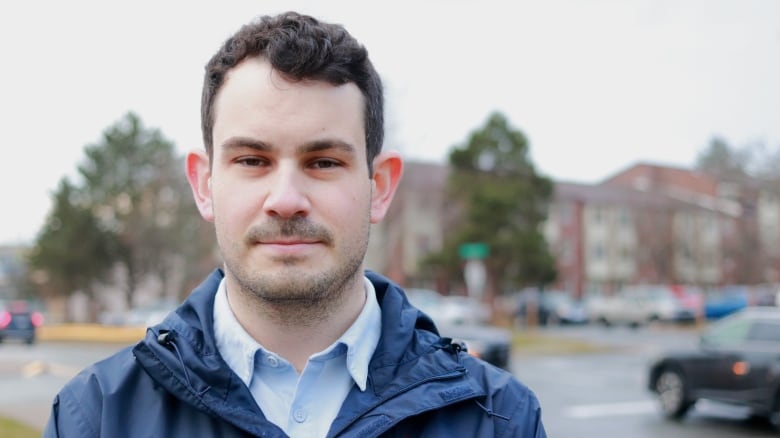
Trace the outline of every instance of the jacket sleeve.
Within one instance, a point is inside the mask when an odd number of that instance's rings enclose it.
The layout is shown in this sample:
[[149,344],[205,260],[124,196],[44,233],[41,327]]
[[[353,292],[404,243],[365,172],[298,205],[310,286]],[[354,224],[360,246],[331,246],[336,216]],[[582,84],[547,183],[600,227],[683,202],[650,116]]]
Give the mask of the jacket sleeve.
[[43,438],[56,438],[61,436],[59,431],[60,427],[60,422],[59,409],[60,405],[59,400],[59,395],[57,395],[53,401],[51,413],[43,433]]
[[528,412],[528,420],[524,422],[525,430],[521,436],[525,436],[537,438],[548,438],[542,422],[541,413],[541,409],[538,405],[534,410]]
[[58,427],[59,419],[58,410],[59,412],[59,398],[60,397],[56,396],[53,403],[51,412],[42,436],[44,438],[55,438],[60,436]]
[[496,427],[495,437],[547,438],[542,419],[542,410],[539,401],[534,392],[505,371],[494,375],[494,379],[489,387],[493,388],[492,396],[487,399],[488,404],[484,408],[496,419],[494,423]]
[[543,425],[542,420],[541,408],[538,400],[532,392],[528,391],[525,397],[521,398],[517,407],[516,414],[512,416],[510,430],[508,434],[504,436],[538,438],[547,438],[546,432]]
[[66,386],[54,399],[50,416],[47,423],[42,436],[45,438],[68,438],[73,437],[86,438],[99,436],[94,427],[90,427],[89,419],[85,415],[85,410],[69,390],[69,386]]

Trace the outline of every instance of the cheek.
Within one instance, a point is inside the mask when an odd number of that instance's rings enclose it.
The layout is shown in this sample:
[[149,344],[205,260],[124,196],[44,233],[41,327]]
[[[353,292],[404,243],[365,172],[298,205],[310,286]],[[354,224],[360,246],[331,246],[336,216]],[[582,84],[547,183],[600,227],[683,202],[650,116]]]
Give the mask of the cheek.
[[248,195],[253,191],[247,189],[239,190],[233,190],[220,188],[214,191],[214,197],[213,206],[215,218],[224,224],[239,224],[247,220],[251,220],[253,209],[257,202],[257,200]]
[[360,207],[361,209],[370,210],[372,201],[372,190],[371,186],[366,186],[365,189],[355,192],[352,196],[352,204],[356,207]]
[[316,198],[316,202],[319,206],[319,212],[313,212],[313,215],[322,214],[328,217],[329,221],[334,222],[334,226],[345,227],[353,227],[358,220],[362,220],[370,208],[371,200],[371,191],[362,189],[340,190],[331,189],[322,191]]

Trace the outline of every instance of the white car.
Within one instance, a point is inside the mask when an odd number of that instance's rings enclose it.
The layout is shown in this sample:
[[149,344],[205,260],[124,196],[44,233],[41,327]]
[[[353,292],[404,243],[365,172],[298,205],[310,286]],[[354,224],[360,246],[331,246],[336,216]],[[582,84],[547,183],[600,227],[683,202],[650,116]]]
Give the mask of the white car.
[[405,290],[407,297],[412,304],[432,318],[437,325],[485,324],[489,320],[490,314],[489,310],[486,305],[475,298],[463,296],[446,296],[441,294],[436,291],[428,289],[412,288]]
[[677,290],[670,286],[656,285],[648,285],[644,286],[629,286],[610,296],[591,297],[588,301],[588,313],[591,320],[607,325],[622,325],[639,326],[656,321],[693,322],[696,318],[699,311],[700,301],[691,296],[683,289]]

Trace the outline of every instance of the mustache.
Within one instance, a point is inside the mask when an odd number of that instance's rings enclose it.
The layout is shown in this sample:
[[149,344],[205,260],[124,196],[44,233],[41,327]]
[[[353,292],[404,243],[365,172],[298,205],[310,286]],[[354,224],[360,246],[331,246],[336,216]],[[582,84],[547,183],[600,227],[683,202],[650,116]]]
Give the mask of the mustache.
[[323,226],[316,224],[301,216],[296,216],[289,219],[272,218],[266,223],[251,227],[247,233],[246,238],[247,243],[252,244],[259,241],[271,241],[283,238],[289,238],[293,237],[299,239],[320,241],[327,245],[331,245],[333,241],[332,234]]

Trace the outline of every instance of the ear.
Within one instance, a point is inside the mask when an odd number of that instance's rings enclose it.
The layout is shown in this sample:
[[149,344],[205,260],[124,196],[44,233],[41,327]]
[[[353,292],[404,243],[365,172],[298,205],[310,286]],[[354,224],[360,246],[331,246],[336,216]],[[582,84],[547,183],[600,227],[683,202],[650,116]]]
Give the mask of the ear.
[[374,224],[378,223],[384,218],[393,198],[401,178],[403,169],[403,163],[399,153],[391,151],[381,153],[374,158],[373,166],[372,187],[373,185],[370,215],[370,221]]
[[211,173],[209,159],[205,152],[199,151],[190,151],[186,157],[186,175],[192,190],[195,202],[202,217],[209,222],[213,222],[214,218],[211,185]]

